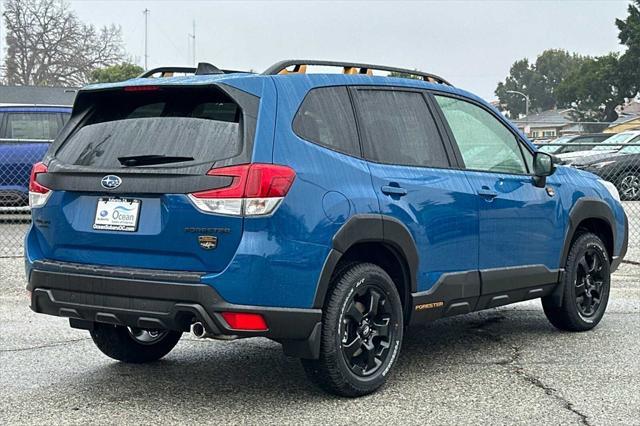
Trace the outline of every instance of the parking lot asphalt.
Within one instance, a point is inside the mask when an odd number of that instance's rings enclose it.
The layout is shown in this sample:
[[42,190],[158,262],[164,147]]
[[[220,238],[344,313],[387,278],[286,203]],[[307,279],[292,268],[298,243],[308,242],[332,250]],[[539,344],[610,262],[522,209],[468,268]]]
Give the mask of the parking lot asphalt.
[[614,276],[611,301],[603,322],[594,331],[576,334],[556,331],[545,319],[538,300],[443,320],[408,332],[395,372],[381,392],[359,399],[342,399],[325,394],[309,384],[297,360],[283,356],[279,345],[262,338],[225,342],[198,340],[186,334],[173,352],[157,363],[135,366],[118,363],[102,355],[93,345],[87,332],[69,328],[66,319],[34,314],[28,308],[21,259],[0,259],[0,424],[184,424],[188,423],[347,424],[481,424],[640,424],[640,267],[625,264]]

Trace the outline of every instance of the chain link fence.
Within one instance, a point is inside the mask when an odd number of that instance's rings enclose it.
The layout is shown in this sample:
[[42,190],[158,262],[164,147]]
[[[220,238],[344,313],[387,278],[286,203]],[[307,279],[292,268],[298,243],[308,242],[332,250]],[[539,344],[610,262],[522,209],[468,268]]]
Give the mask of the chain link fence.
[[31,144],[22,143],[18,140],[6,140],[0,139],[0,257],[6,257],[21,256],[23,252],[23,238],[31,221],[28,203],[28,185],[32,164],[42,156],[43,150],[40,144]]

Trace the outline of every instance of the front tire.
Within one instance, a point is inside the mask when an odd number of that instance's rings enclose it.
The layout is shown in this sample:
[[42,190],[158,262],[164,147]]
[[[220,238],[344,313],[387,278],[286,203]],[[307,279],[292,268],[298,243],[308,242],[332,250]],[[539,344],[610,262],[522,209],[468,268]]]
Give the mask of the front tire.
[[145,363],[155,361],[167,355],[175,346],[178,342],[182,334],[181,332],[168,330],[146,330],[106,324],[96,323],[94,327],[90,332],[92,338],[96,346],[106,355],[117,360],[128,363]]
[[567,331],[585,331],[593,329],[601,320],[605,312],[609,298],[610,286],[610,264],[608,255],[603,242],[599,237],[591,233],[583,233],[576,238],[571,247],[565,266],[565,271],[563,281],[563,291],[562,306],[556,306],[551,295],[542,298],[542,303],[545,314],[549,320],[556,328]]
[[640,200],[640,173],[635,171],[627,171],[619,178],[618,188],[620,196],[623,201],[635,201]]
[[340,396],[355,397],[372,393],[383,385],[399,354],[403,336],[403,318],[402,305],[397,289],[389,275],[379,266],[368,263],[355,263],[341,270],[331,283],[331,290],[327,297],[323,316],[320,358],[316,360],[301,360],[308,378],[323,389]]

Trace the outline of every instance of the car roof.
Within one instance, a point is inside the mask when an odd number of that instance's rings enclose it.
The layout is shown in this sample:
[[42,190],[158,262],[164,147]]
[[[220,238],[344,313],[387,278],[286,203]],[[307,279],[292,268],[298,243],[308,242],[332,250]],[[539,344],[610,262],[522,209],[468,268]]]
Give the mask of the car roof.
[[67,113],[71,113],[73,107],[69,106],[41,105],[33,105],[11,104],[0,104],[0,112],[20,112],[39,113],[56,112]]

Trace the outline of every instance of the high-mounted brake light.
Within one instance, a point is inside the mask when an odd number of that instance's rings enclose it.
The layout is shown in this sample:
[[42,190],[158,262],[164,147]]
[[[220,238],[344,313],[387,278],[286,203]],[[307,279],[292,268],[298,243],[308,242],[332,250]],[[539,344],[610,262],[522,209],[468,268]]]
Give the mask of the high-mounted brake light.
[[288,192],[295,178],[294,170],[285,166],[269,164],[254,163],[220,168],[210,170],[206,175],[213,176],[224,176],[233,178],[231,183],[226,187],[189,194],[190,198],[197,208],[205,212],[223,214],[252,216],[267,215],[273,213]]
[[122,89],[126,92],[139,92],[156,91],[160,89],[160,87],[159,86],[149,85],[144,85],[140,86],[127,86]]
[[37,182],[36,178],[38,174],[47,173],[47,166],[40,162],[34,164],[30,175],[29,188],[29,204],[31,208],[36,208],[45,205],[48,199],[51,194],[51,190]]
[[269,329],[262,315],[254,313],[228,312],[223,312],[221,315],[231,328],[235,330],[258,331],[265,331]]

